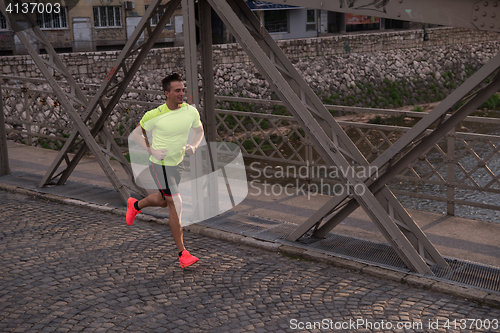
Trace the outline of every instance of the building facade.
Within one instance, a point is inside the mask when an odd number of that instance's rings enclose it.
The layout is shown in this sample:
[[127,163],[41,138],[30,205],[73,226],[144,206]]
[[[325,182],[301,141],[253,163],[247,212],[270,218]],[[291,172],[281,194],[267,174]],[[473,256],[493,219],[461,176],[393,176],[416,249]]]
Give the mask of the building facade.
[[276,4],[260,1],[249,1],[247,3],[252,11],[256,14],[262,24],[274,39],[290,39],[318,37],[317,20],[317,14],[318,10],[286,5]]
[[[52,8],[50,13],[32,15],[57,52],[82,52],[112,50],[120,50],[130,38],[152,0],[136,0],[132,1],[114,0],[91,0],[81,1],[63,0],[58,11]],[[373,30],[417,28],[422,25],[394,20],[386,20],[375,17],[360,16],[258,1],[248,1],[247,3],[273,38],[278,40],[316,37],[339,33]],[[182,9],[179,7],[156,41],[155,47],[183,46],[183,25]],[[0,55],[27,54],[27,51],[11,29],[6,19],[0,13]],[[212,11],[213,42],[217,44],[234,42],[221,20]],[[13,16],[22,27],[28,27],[28,22],[23,22],[23,16]],[[160,15],[155,15],[150,23],[153,28],[157,25]],[[35,39],[31,42],[40,53],[46,52],[38,46]],[[146,39],[148,35],[141,35],[140,40]]]
[[[70,1],[62,1],[62,5],[58,11],[54,9],[49,13],[33,14],[33,18],[57,51],[62,52],[81,52],[120,49],[124,46],[134,31],[145,12],[151,0],[136,0],[132,1],[112,0],[91,0],[85,1],[70,2],[75,5],[66,6]],[[26,54],[24,48],[11,29],[6,19],[0,13],[0,53],[5,54]],[[169,46],[175,44],[176,21],[182,20],[182,10],[178,8],[158,39],[157,46]],[[22,26],[28,26],[27,22],[21,21],[22,15],[13,15],[17,22]],[[156,26],[160,15],[151,19],[151,27]],[[148,36],[141,36],[142,40]],[[44,49],[39,50],[42,54]]]

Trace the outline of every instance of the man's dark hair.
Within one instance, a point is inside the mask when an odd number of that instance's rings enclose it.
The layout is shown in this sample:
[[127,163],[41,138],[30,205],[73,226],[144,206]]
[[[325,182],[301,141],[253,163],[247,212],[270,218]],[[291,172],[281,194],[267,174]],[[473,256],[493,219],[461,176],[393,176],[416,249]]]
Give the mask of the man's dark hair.
[[174,73],[166,77],[162,80],[162,83],[163,91],[170,91],[170,86],[171,82],[175,81],[179,81],[182,82],[182,79],[180,75],[176,73]]

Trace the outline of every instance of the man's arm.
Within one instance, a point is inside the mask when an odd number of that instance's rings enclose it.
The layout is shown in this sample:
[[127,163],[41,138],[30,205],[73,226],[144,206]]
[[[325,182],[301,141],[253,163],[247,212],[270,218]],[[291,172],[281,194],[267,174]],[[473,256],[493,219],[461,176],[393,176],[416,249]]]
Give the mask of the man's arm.
[[150,145],[148,141],[146,132],[144,128],[139,123],[132,133],[132,137],[137,144],[139,144],[139,145],[150,153]]
[[161,160],[165,158],[167,150],[156,150],[151,147],[148,140],[146,131],[139,123],[138,125],[131,134],[133,139],[144,149],[151,155],[153,155],[157,160]]
[[196,148],[199,146],[203,138],[204,134],[203,126],[200,126],[196,128],[193,128],[194,133],[192,145],[193,146]]
[[201,124],[201,126],[194,128],[193,129],[194,134],[192,144],[190,145],[186,145],[186,154],[188,155],[192,155],[200,144],[203,138],[204,134],[203,126]]

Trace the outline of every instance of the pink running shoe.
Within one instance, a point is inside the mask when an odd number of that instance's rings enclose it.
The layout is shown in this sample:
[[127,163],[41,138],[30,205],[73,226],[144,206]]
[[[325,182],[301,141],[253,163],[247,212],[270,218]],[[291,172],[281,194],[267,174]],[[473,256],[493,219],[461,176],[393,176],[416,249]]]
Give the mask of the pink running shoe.
[[179,259],[181,267],[182,268],[188,267],[189,266],[195,263],[199,260],[197,257],[191,255],[187,250],[183,250],[183,251]]
[[142,211],[135,209],[134,204],[134,203],[138,201],[137,199],[130,197],[127,202],[127,206],[126,221],[129,226],[133,225],[134,220],[137,215],[138,214],[142,212]]

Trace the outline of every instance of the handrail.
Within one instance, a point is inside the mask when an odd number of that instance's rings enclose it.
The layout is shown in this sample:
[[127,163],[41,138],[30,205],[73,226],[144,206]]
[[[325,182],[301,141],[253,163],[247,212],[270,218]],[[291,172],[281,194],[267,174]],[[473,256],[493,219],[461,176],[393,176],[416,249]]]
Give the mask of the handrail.
[[[290,145],[289,140],[296,134],[300,134],[300,128],[293,116],[267,113],[265,111],[275,105],[283,105],[282,101],[226,96],[215,96],[216,101],[220,103],[229,102],[247,103],[264,112],[240,111],[217,108],[217,140],[234,142],[241,146],[245,158],[284,165],[318,165],[322,163],[310,144],[306,135],[295,136],[296,146]],[[0,80],[17,80],[18,84],[14,86],[2,85],[6,130],[7,134],[22,136],[27,143],[31,142],[35,145],[39,144],[40,139],[57,141],[60,146],[71,129],[71,123],[59,105],[47,105],[46,101],[50,96],[53,101],[57,100],[53,93],[38,86],[46,82],[41,79],[36,79],[1,75]],[[438,186],[451,186],[455,188],[492,194],[500,194],[495,183],[500,176],[493,174],[493,180],[486,184],[474,182],[469,184],[467,178],[476,176],[475,172],[496,170],[496,165],[490,164],[491,157],[496,153],[500,135],[471,133],[458,131],[447,134],[443,139],[447,142],[442,149],[438,144],[434,147],[441,154],[420,156],[421,161],[428,163],[435,172],[439,173],[443,165],[452,166],[459,172],[466,174],[451,180],[452,184],[447,183],[446,175],[433,179],[429,176],[421,176],[414,172],[409,175],[399,175],[394,179],[412,182],[416,184]],[[112,135],[121,142],[125,151],[128,136],[144,112],[159,105],[163,100],[156,99],[164,93],[156,90],[133,89],[126,89],[126,93],[137,93],[138,97],[134,99],[122,98],[108,121],[112,128]],[[411,129],[412,127],[367,123],[339,120],[339,125],[344,128],[357,144],[364,147],[367,160],[375,157],[390,145],[401,134]],[[423,118],[427,113],[423,112],[366,108],[334,105],[326,105],[328,110],[351,113],[378,114],[416,118]],[[465,204],[469,206],[500,210],[500,205],[474,202],[456,198],[454,191],[450,191],[451,195],[442,195],[438,201]],[[465,118],[464,122],[491,124],[500,124],[500,118],[470,116]],[[470,151],[475,157],[473,169],[467,171],[460,163],[460,157]],[[437,198],[436,194],[413,193],[407,190],[395,189],[395,193],[418,198]],[[469,142],[481,142],[495,151],[487,156],[478,156],[482,153]],[[95,89],[98,85],[81,83],[81,87]],[[437,158],[443,160],[433,167],[430,160]],[[27,87],[27,83],[36,84],[33,88]],[[292,150],[287,153],[282,153],[283,149]],[[371,142],[372,138],[377,138],[378,142]],[[455,141],[462,144],[448,144]],[[318,181],[315,177],[308,181]],[[433,130],[429,129],[424,133],[429,133]]]

